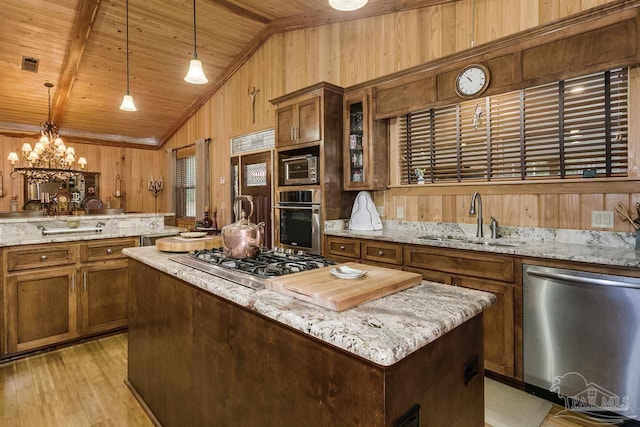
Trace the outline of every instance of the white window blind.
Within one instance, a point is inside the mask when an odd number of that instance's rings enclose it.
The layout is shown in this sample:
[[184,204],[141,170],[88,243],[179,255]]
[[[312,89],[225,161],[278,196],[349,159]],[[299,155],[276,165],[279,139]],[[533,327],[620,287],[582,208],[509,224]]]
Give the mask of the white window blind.
[[563,178],[596,175],[600,177],[623,176],[627,173],[628,81],[628,69],[618,69],[605,72],[464,102],[458,104],[414,112],[399,118],[399,145],[401,153],[401,184],[412,184],[418,181],[415,169],[422,169],[426,182],[478,180],[483,181],[546,178]]
[[176,216],[186,218],[195,218],[196,214],[196,155],[192,155],[176,159],[175,186],[175,192]]

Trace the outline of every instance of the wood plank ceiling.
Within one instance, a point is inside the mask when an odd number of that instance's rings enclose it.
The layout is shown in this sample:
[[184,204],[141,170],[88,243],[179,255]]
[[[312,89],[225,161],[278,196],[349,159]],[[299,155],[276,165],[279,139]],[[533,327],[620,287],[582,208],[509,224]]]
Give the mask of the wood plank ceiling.
[[[218,89],[238,67],[274,33],[453,1],[449,0],[372,0],[360,11],[348,13],[333,11],[325,0],[197,0],[198,53],[209,81],[208,85],[191,85],[183,81],[193,51],[192,4],[190,0],[129,0],[131,89],[138,111],[134,113],[122,112],[118,108],[125,91],[125,0],[3,0],[0,19],[0,85],[0,133],[13,134],[17,132],[34,133],[47,116],[47,93],[43,85],[46,81],[54,83],[54,115],[63,135],[71,139],[100,142],[124,142],[128,144],[160,145],[201,105]],[[37,74],[21,70],[22,56],[37,57],[40,61]]]

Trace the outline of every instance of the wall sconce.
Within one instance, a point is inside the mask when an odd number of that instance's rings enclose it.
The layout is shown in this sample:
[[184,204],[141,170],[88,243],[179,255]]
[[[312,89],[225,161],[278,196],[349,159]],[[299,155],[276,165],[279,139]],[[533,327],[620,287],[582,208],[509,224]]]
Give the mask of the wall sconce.
[[115,187],[114,185],[115,193],[115,197],[121,197],[122,195],[122,181],[119,173],[119,167],[120,165],[118,161],[116,164],[116,169],[117,173],[115,179]]
[[86,164],[87,166],[87,162],[86,158],[82,157],[80,157],[77,162],[77,164],[81,166],[81,169],[85,169]]

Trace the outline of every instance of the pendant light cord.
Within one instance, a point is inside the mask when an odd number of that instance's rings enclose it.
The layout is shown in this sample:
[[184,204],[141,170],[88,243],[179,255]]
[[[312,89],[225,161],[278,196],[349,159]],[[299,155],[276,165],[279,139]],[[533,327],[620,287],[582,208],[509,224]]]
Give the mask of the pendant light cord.
[[477,0],[472,0],[474,1],[473,8],[472,16],[471,43],[471,47],[474,47],[475,43],[475,36],[476,20],[477,4]]
[[193,24],[194,40],[194,59],[198,59],[197,48],[196,29],[196,0],[194,0],[193,3],[193,20],[194,26]]
[[48,90],[48,121],[50,124],[51,120],[51,95],[50,97],[51,87],[49,86],[47,86]]
[[127,86],[127,95],[130,95],[130,87],[129,76],[130,72],[129,59],[129,6],[128,8],[129,1],[125,0],[126,4],[126,68],[127,80],[126,78]]

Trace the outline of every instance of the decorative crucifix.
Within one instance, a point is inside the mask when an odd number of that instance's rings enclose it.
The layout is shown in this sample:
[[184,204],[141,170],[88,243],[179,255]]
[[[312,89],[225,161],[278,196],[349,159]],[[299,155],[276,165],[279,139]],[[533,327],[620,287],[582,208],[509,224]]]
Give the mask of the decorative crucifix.
[[254,125],[256,121],[255,108],[255,100],[257,93],[261,91],[258,89],[256,90],[255,86],[251,88],[249,88],[247,93],[250,98],[251,102],[252,112],[252,119]]

